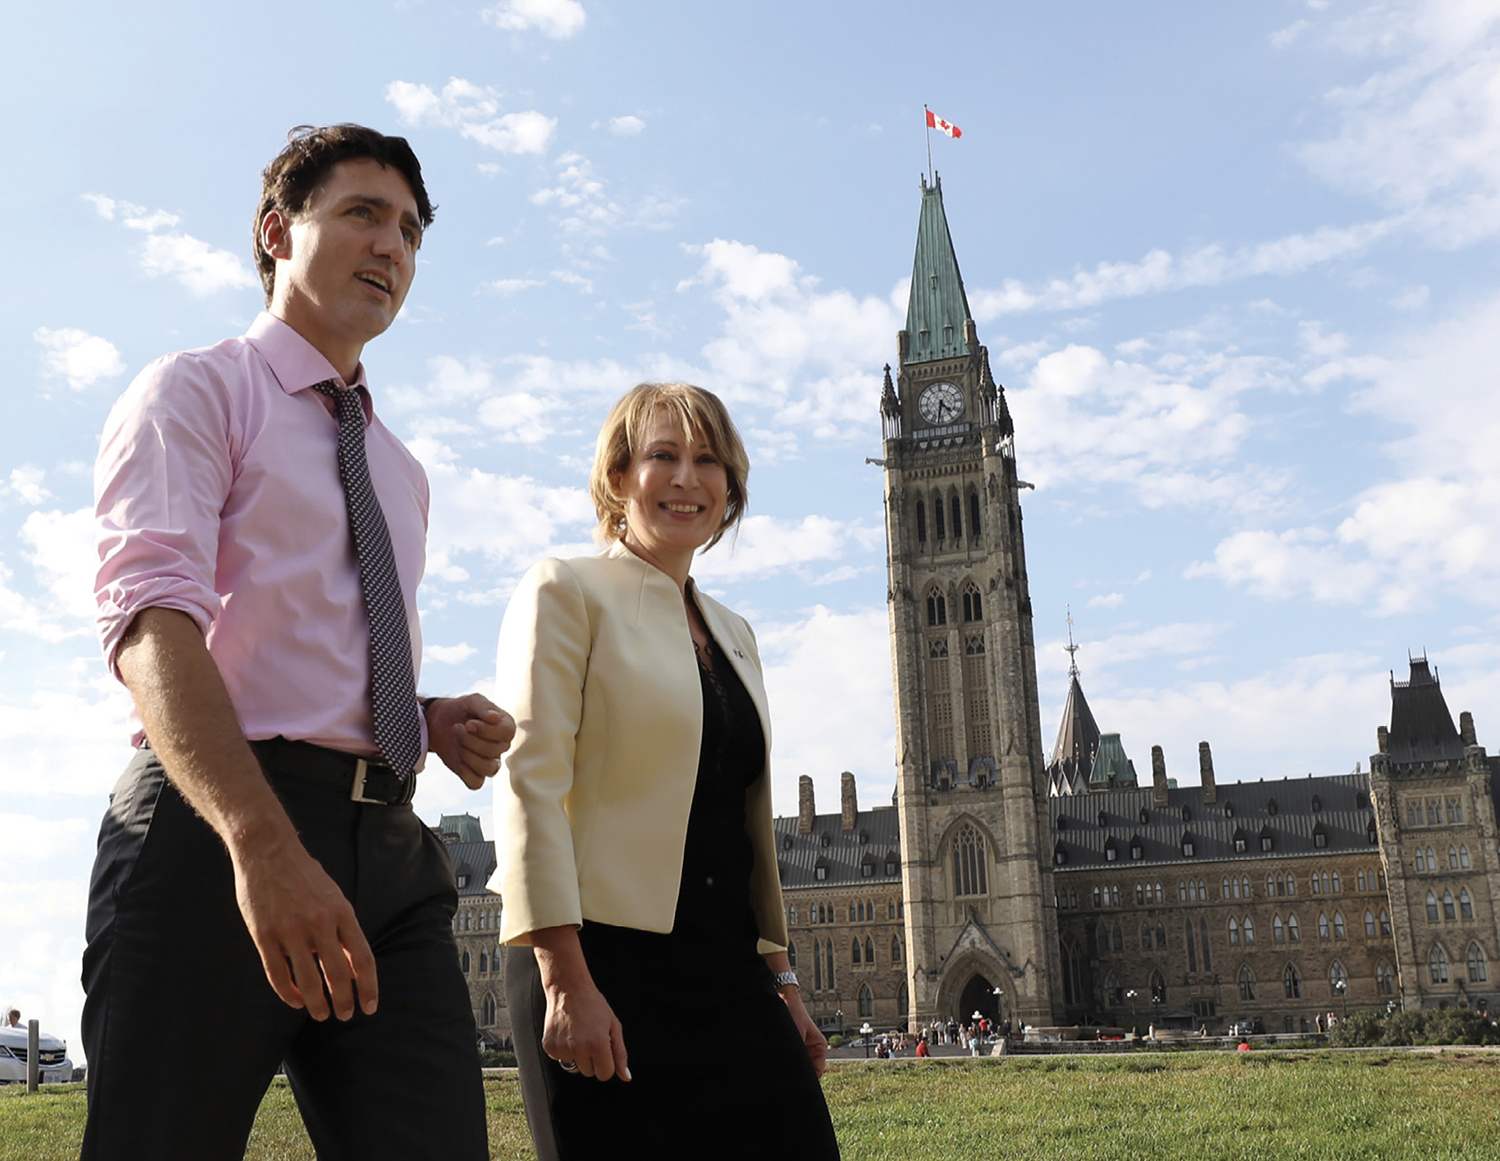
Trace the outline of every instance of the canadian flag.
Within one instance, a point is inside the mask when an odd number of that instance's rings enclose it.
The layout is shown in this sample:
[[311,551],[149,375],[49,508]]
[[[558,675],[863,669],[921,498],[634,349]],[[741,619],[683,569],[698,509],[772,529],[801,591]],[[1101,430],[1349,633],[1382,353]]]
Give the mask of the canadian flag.
[[951,138],[961,138],[962,130],[957,126],[935,115],[931,110],[926,110],[926,123],[928,128],[935,128]]

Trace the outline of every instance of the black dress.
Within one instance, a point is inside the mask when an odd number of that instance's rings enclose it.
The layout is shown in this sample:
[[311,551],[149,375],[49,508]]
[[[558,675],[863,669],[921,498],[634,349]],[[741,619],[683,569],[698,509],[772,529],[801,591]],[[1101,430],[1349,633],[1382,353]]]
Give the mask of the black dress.
[[665,934],[587,922],[578,933],[590,972],[621,1022],[633,1081],[601,1081],[565,1072],[540,1049],[546,1003],[530,947],[507,948],[506,981],[528,1121],[538,1156],[544,1161],[619,1156],[666,1158],[838,1158],[838,1150],[822,1091],[800,1036],[774,986],[770,970],[757,949],[758,930],[749,895],[754,853],[745,825],[745,793],[765,771],[764,737],[754,703],[715,642],[708,658],[699,657],[704,713],[699,767],[686,835],[681,886],[672,932]]

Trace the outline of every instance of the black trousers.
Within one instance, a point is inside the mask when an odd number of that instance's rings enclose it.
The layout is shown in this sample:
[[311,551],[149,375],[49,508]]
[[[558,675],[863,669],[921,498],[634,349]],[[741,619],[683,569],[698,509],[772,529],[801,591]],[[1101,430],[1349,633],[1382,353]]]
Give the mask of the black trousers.
[[215,1161],[242,1157],[259,1103],[282,1062],[319,1158],[487,1159],[487,1131],[473,1017],[451,930],[457,892],[448,853],[409,807],[356,804],[335,787],[306,780],[284,761],[260,760],[306,846],[349,898],[377,960],[380,1006],[374,1015],[316,1022],[275,995],[238,909],[230,861],[222,842],[171,786],[153,752],[141,749],[115,788],[101,830],[89,898],[82,1035],[88,1059],[88,1116],[82,1158]]

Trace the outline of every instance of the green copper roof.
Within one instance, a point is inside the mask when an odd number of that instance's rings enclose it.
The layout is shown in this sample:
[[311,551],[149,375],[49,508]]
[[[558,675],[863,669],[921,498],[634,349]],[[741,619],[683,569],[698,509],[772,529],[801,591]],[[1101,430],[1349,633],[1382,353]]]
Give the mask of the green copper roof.
[[941,183],[939,177],[930,187],[923,180],[921,210],[906,324],[909,341],[907,363],[919,363],[969,354],[964,335],[964,324],[970,313],[942,202]]
[[1138,785],[1132,761],[1127,757],[1118,733],[1104,733],[1100,737],[1089,781],[1092,790],[1107,786],[1111,788]]

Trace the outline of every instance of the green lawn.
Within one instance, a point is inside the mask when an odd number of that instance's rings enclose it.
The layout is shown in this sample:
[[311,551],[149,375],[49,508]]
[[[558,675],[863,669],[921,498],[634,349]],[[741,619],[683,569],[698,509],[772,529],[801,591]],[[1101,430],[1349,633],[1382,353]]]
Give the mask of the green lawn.
[[[1500,1054],[1451,1050],[1442,1055],[1396,1052],[1203,1053],[1102,1059],[1079,1057],[843,1063],[829,1072],[825,1085],[846,1161],[976,1161],[983,1158],[1150,1161],[1192,1157],[1196,1161],[1281,1161],[1288,1158],[1492,1159],[1500,1156]],[[16,1088],[0,1091],[0,1160],[55,1161],[76,1156],[82,1130],[85,1099],[80,1085],[29,1095]],[[288,1090],[279,1082],[262,1106],[247,1157],[264,1161],[314,1158]],[[493,1157],[503,1159],[532,1157],[514,1076],[486,1080]]]

